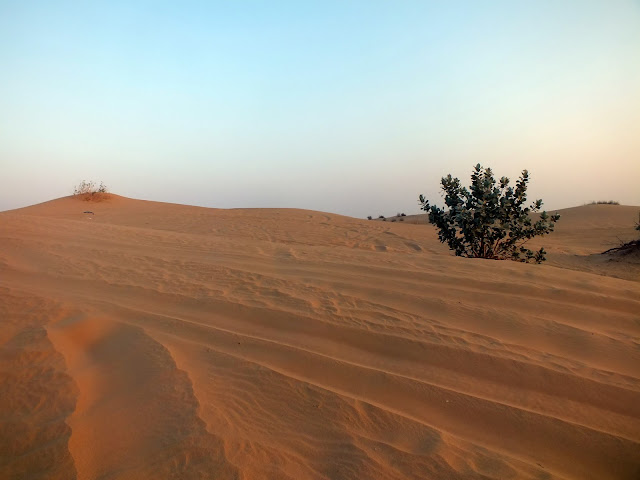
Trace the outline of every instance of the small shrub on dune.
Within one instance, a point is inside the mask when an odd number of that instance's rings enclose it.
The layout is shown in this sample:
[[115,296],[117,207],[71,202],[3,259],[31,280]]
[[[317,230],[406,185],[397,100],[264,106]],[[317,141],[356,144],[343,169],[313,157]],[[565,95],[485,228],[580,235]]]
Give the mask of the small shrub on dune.
[[372,216],[368,216],[367,218],[368,220],[372,220]]
[[539,214],[539,219],[534,222],[528,214],[540,211],[542,200],[537,200],[529,207],[525,207],[527,185],[529,181],[529,173],[525,169],[516,184],[515,189],[509,185],[509,178],[503,177],[496,183],[492,170],[477,164],[471,176],[471,185],[468,189],[461,186],[460,180],[449,175],[441,179],[442,188],[445,194],[446,211],[428,202],[423,195],[418,196],[421,209],[429,213],[429,222],[437,226],[439,230],[439,240],[443,243],[447,243],[457,256],[493,259],[510,259],[524,262],[533,261],[540,263],[545,260],[546,253],[543,248],[534,252],[524,246],[531,238],[551,233],[560,216],[557,214],[549,215],[544,211]]
[[76,186],[74,188],[73,196],[76,198],[87,201],[100,201],[109,198],[108,190],[106,186],[103,182],[100,182],[99,186],[96,186],[95,182],[91,181],[86,181],[84,180]]
[[[623,242],[621,241],[619,246],[609,249],[601,254],[619,254],[626,255],[632,253],[636,254],[640,253],[640,239],[636,239],[628,242]],[[635,225],[635,230],[640,231],[640,213],[639,211],[638,221]]]
[[592,201],[588,204],[591,205],[607,204],[610,205],[620,205],[620,202],[618,201],[609,200],[607,201]]

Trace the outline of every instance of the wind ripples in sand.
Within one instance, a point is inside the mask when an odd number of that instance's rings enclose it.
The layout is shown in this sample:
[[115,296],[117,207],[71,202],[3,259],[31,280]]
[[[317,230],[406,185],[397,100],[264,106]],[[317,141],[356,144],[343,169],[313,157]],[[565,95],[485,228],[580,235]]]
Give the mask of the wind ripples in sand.
[[[32,469],[62,478],[257,478],[321,479],[356,478],[633,479],[640,471],[640,283],[556,267],[464,260],[449,256],[428,226],[370,222],[298,210],[254,210],[220,211],[117,198],[96,208],[91,222],[76,212],[78,206],[71,198],[3,214],[0,229],[2,313],[12,326],[2,339],[2,388],[11,392],[12,401],[2,404],[4,439],[20,417],[25,442],[20,446]],[[14,476],[26,468],[6,442],[0,444],[0,471]],[[28,397],[24,389],[42,392],[40,397]]]

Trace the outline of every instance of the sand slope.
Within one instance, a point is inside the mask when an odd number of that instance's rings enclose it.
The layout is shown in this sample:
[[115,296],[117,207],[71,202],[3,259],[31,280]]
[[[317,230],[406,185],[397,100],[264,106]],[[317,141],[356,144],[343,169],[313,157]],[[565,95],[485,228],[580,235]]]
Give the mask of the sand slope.
[[312,479],[638,479],[640,470],[640,265],[593,256],[620,234],[631,235],[638,207],[599,205],[565,210],[556,235],[542,242],[550,253],[547,266],[455,258],[438,242],[432,226],[360,220],[312,211],[285,209],[217,210],[112,197],[110,201],[91,203],[65,198],[0,215],[0,478],[121,479],[147,478]]

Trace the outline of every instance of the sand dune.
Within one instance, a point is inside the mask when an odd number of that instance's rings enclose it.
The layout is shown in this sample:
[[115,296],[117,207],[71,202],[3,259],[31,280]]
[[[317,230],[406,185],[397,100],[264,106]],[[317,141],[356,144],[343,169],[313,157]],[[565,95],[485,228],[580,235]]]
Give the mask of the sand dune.
[[556,233],[540,242],[550,252],[547,265],[536,265],[455,258],[438,240],[432,226],[361,220],[318,212],[292,209],[218,210],[113,197],[95,204],[66,198],[0,214],[0,443],[0,478],[119,479],[156,478],[307,479],[640,479],[640,263],[598,255],[619,238],[633,239],[638,207],[593,205],[564,210]]

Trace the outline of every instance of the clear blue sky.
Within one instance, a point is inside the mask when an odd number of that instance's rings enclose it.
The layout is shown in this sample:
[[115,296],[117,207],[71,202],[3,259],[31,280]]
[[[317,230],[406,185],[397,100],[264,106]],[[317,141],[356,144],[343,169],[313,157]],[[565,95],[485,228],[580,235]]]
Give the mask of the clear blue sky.
[[439,201],[439,177],[451,173],[467,181],[473,165],[479,162],[494,169],[498,176],[516,177],[524,167],[532,173],[530,197],[542,197],[548,209],[575,206],[591,200],[610,199],[640,206],[640,2],[631,0],[469,1],[130,1],[0,1],[0,211],[68,195],[81,179],[103,180],[113,192],[131,197],[217,207],[299,207],[358,216],[418,212],[417,197],[420,193]]

